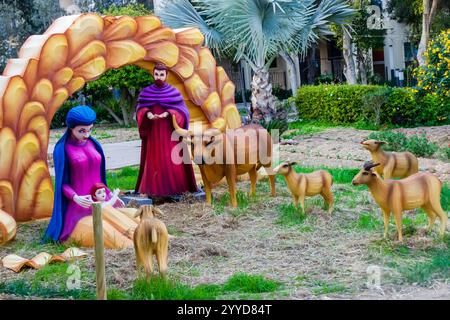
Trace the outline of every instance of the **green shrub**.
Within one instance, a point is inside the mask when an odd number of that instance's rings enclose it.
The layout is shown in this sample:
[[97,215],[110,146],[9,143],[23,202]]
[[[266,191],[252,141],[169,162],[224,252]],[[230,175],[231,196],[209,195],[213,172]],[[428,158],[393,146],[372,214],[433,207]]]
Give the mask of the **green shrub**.
[[404,133],[397,131],[391,131],[388,130],[384,131],[372,132],[368,137],[368,139],[372,139],[379,140],[387,142],[387,144],[383,146],[383,149],[387,151],[399,151],[397,152],[407,151],[411,152],[417,156],[426,157],[430,157],[438,150],[438,146],[428,140],[425,134],[419,135],[412,135],[408,138]]
[[344,124],[360,122],[375,123],[390,125],[415,125],[419,124],[432,125],[447,123],[449,119],[450,107],[450,99],[432,94],[421,96],[415,90],[408,88],[394,88],[372,85],[320,85],[318,86],[304,86],[300,88],[292,99],[298,109],[299,117],[303,119],[311,119],[327,121],[337,124]]
[[445,160],[450,160],[450,145],[446,146],[448,147],[443,147],[442,150],[442,152],[445,158]]

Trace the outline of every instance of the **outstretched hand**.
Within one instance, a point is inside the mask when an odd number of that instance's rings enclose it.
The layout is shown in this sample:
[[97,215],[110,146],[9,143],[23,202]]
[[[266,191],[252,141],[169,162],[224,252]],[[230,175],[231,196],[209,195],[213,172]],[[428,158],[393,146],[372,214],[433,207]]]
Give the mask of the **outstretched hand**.
[[92,204],[93,203],[92,199],[90,195],[80,196],[76,195],[73,197],[73,201],[79,205],[84,208],[89,208]]

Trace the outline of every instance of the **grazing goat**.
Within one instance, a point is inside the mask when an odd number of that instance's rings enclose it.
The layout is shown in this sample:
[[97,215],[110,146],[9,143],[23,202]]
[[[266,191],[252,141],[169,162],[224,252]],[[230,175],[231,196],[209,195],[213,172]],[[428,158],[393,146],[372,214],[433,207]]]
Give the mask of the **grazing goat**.
[[301,207],[304,212],[304,204],[305,196],[314,196],[320,194],[328,205],[328,211],[330,215],[333,210],[334,200],[331,188],[333,182],[333,178],[329,172],[322,170],[317,171],[307,174],[299,174],[294,171],[292,167],[297,164],[295,162],[284,162],[276,167],[273,171],[277,174],[283,175],[290,190],[293,197],[294,204],[297,208],[299,200]]
[[229,189],[231,205],[237,208],[236,187],[237,176],[247,173],[249,174],[251,185],[250,194],[254,195],[256,191],[257,171],[262,167],[264,167],[269,177],[271,189],[271,195],[275,197],[275,179],[271,168],[272,158],[272,139],[267,130],[258,125],[248,125],[234,129],[228,129],[223,133],[216,130],[211,130],[201,131],[199,135],[185,129],[180,128],[177,123],[175,118],[173,118],[173,125],[177,133],[191,143],[191,145],[194,161],[199,167],[204,185],[207,203],[211,205],[212,199],[211,191],[213,185],[226,177]]
[[404,178],[409,176],[418,172],[418,161],[414,154],[407,152],[386,152],[382,150],[382,145],[387,143],[383,141],[371,140],[361,141],[362,146],[369,151],[373,162],[381,164],[374,170],[379,174],[382,175],[384,179],[397,178]]
[[168,232],[164,223],[155,217],[154,213],[162,215],[161,211],[153,206],[149,205],[145,205],[140,208],[135,215],[140,216],[140,222],[134,233],[134,245],[136,256],[136,261],[138,273],[142,265],[143,266],[146,276],[150,277],[153,271],[153,255],[156,255],[158,265],[158,269],[161,275],[164,277],[167,271],[168,253]]
[[421,207],[427,213],[429,222],[427,230],[431,231],[437,215],[440,220],[440,236],[444,235],[448,218],[446,213],[443,210],[440,203],[440,196],[442,184],[439,179],[430,173],[417,173],[407,178],[400,180],[384,180],[372,169],[380,164],[370,161],[365,163],[363,169],[356,175],[352,181],[352,185],[359,185],[363,184],[367,185],[373,197],[382,210],[384,222],[384,237],[387,238],[388,225],[391,212],[394,214],[398,236],[398,240],[402,243],[402,211]]

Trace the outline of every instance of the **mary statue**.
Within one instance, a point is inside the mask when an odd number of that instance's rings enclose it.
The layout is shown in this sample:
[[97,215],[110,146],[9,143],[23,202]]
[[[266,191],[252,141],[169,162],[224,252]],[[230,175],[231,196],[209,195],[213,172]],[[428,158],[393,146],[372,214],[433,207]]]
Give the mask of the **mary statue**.
[[[45,234],[45,239],[61,242],[73,240],[83,246],[89,247],[93,245],[93,224],[91,212],[91,205],[93,201],[91,194],[92,187],[101,183],[107,187],[106,180],[105,157],[101,145],[90,135],[96,118],[95,112],[87,106],[78,106],[69,110],[66,121],[68,128],[64,135],[60,138],[55,147],[53,155],[55,170],[55,189],[54,206],[51,220]],[[104,239],[105,247],[112,248],[122,248],[132,246],[132,235],[137,224],[132,218],[109,206],[104,208],[102,214],[103,219]],[[122,201],[118,200],[113,204],[114,208],[123,206]],[[106,188],[106,201],[111,199],[111,192]]]

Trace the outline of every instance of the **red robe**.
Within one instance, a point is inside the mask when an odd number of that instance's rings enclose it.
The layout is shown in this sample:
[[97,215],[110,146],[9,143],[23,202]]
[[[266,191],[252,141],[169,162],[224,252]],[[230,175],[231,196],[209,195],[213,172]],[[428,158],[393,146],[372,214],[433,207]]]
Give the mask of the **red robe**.
[[[137,112],[137,119],[139,131],[142,142],[140,168],[136,189],[139,193],[151,196],[167,196],[180,195],[187,192],[195,192],[198,190],[192,165],[183,163],[177,164],[172,161],[171,157],[172,149],[180,143],[170,139],[174,130],[172,122],[172,115],[175,115],[178,125],[182,128],[186,120],[182,113],[172,109],[166,109],[158,105],[140,108]],[[162,119],[148,119],[147,114],[150,110],[153,114],[159,115],[165,112],[169,112],[169,116]]]

